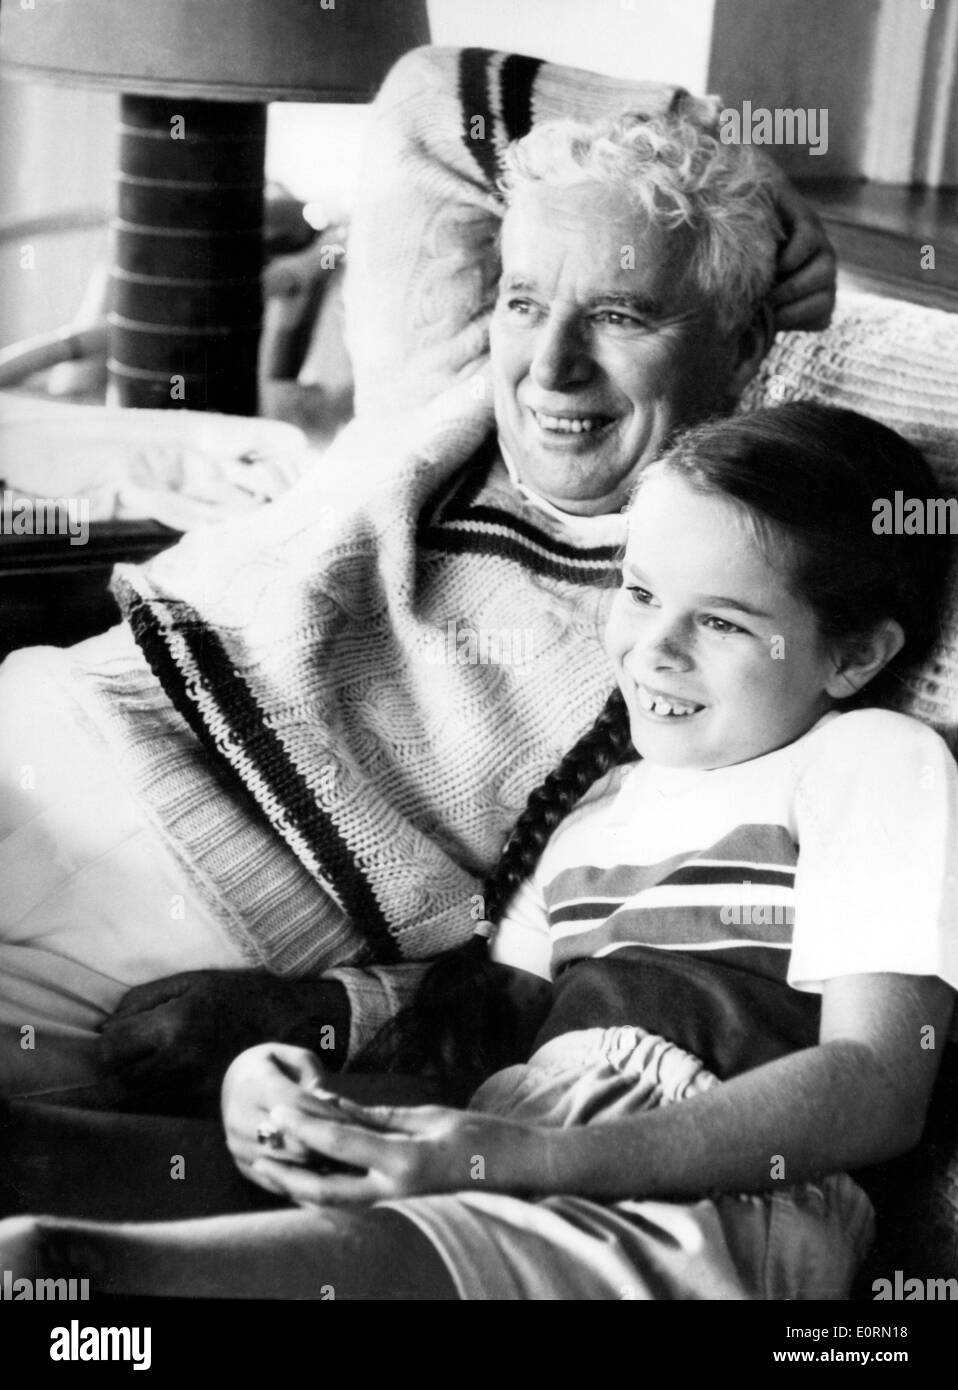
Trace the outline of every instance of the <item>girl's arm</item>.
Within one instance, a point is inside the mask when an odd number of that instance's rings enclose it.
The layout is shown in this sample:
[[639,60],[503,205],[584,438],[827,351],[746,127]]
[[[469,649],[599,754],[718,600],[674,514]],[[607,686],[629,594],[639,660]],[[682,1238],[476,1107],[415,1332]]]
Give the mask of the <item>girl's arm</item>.
[[936,978],[879,974],[836,978],[824,987],[820,1044],[751,1071],[690,1100],[608,1123],[553,1129],[495,1117],[434,1107],[406,1110],[354,1110],[355,1124],[310,1117],[293,1108],[276,1114],[286,1131],[310,1149],[369,1170],[365,1176],[321,1176],[263,1160],[256,1166],[264,1183],[303,1203],[367,1201],[413,1193],[484,1189],[538,1194],[565,1192],[608,1198],[700,1195],[706,1192],[759,1190],[886,1160],[915,1146],[920,1137],[952,1010],[953,991]]
[[689,1101],[664,1107],[616,1125],[615,1145],[603,1144],[600,1126],[561,1131],[550,1137],[549,1160],[558,1191],[572,1180],[574,1189],[607,1196],[624,1196],[629,1176],[637,1178],[639,1195],[690,1195],[708,1190],[729,1191],[766,1189],[887,1160],[914,1147],[920,1139],[952,1012],[953,991],[936,978],[870,975],[838,978],[825,985],[819,1044],[744,1074]]

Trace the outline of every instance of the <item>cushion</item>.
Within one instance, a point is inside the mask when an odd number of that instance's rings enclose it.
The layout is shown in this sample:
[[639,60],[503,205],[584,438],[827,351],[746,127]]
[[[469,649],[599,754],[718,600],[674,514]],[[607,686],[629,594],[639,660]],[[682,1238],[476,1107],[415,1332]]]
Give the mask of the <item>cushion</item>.
[[[870,294],[840,290],[833,320],[827,331],[779,333],[757,376],[742,399],[744,409],[791,400],[810,399],[859,411],[894,428],[922,450],[938,479],[941,496],[958,495],[958,314],[881,298]],[[958,745],[958,576],[951,579],[939,648],[903,691],[897,707],[936,726],[955,750]]]

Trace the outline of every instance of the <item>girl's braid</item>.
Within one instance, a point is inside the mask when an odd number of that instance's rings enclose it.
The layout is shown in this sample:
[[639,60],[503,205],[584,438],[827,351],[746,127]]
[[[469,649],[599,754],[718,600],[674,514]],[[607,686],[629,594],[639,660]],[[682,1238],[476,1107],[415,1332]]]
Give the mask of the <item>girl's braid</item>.
[[[381,1030],[353,1065],[356,1070],[430,1071],[443,1081],[449,1095],[464,1101],[483,1077],[521,1057],[536,1026],[509,995],[510,970],[491,961],[486,940],[477,934],[468,943],[437,958],[423,977],[413,1002]],[[614,691],[594,724],[530,796],[484,888],[483,911],[488,923],[497,925],[520,883],[534,870],[553,830],[601,776],[613,767],[637,757],[630,737],[628,712],[619,690]]]
[[621,692],[615,688],[593,726],[562,759],[558,765],[531,794],[485,886],[483,897],[485,919],[492,924],[497,924],[520,883],[533,872],[552,833],[598,779],[612,768],[636,757],[630,734],[628,712]]

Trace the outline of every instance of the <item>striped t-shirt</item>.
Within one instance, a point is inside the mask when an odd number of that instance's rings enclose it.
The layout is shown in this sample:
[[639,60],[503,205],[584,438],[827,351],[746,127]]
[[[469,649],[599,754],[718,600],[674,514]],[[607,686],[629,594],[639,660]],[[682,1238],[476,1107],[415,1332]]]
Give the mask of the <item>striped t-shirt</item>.
[[750,761],[709,771],[666,768],[644,761],[616,769],[598,782],[554,833],[532,878],[521,887],[494,937],[493,958],[555,981],[554,1005],[536,1043],[575,1028],[633,1023],[672,1037],[725,1077],[817,1041],[821,987],[830,977],[875,972],[936,975],[958,988],[958,773],[940,736],[911,718],[877,709],[828,714],[795,743]]

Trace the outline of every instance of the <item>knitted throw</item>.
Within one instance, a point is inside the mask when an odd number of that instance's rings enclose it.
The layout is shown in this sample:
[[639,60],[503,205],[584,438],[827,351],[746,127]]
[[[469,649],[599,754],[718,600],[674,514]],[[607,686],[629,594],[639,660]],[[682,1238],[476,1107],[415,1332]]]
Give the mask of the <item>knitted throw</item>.
[[[109,718],[137,789],[201,880],[216,879],[234,910],[246,903],[237,928],[254,941],[254,956],[275,970],[295,972],[361,959],[385,962],[428,957],[465,939],[472,932],[480,876],[490,869],[527,795],[596,716],[613,683],[600,640],[618,551],[613,543],[582,549],[568,544],[559,525],[520,498],[498,458],[484,408],[467,399],[461,411],[446,399],[389,425],[351,425],[324,460],[323,471],[249,519],[191,535],[144,567],[118,566],[113,590],[169,706],[147,691],[126,699],[115,678],[85,677],[101,720]],[[244,797],[276,834],[256,841],[257,880],[274,873],[287,845],[319,891],[309,909],[290,911],[281,901],[249,902],[250,885],[222,881],[236,875]],[[184,745],[184,720],[207,754]],[[199,816],[184,826],[182,807],[193,804]],[[622,518],[608,524],[610,543]],[[389,463],[377,479],[371,464]]]

